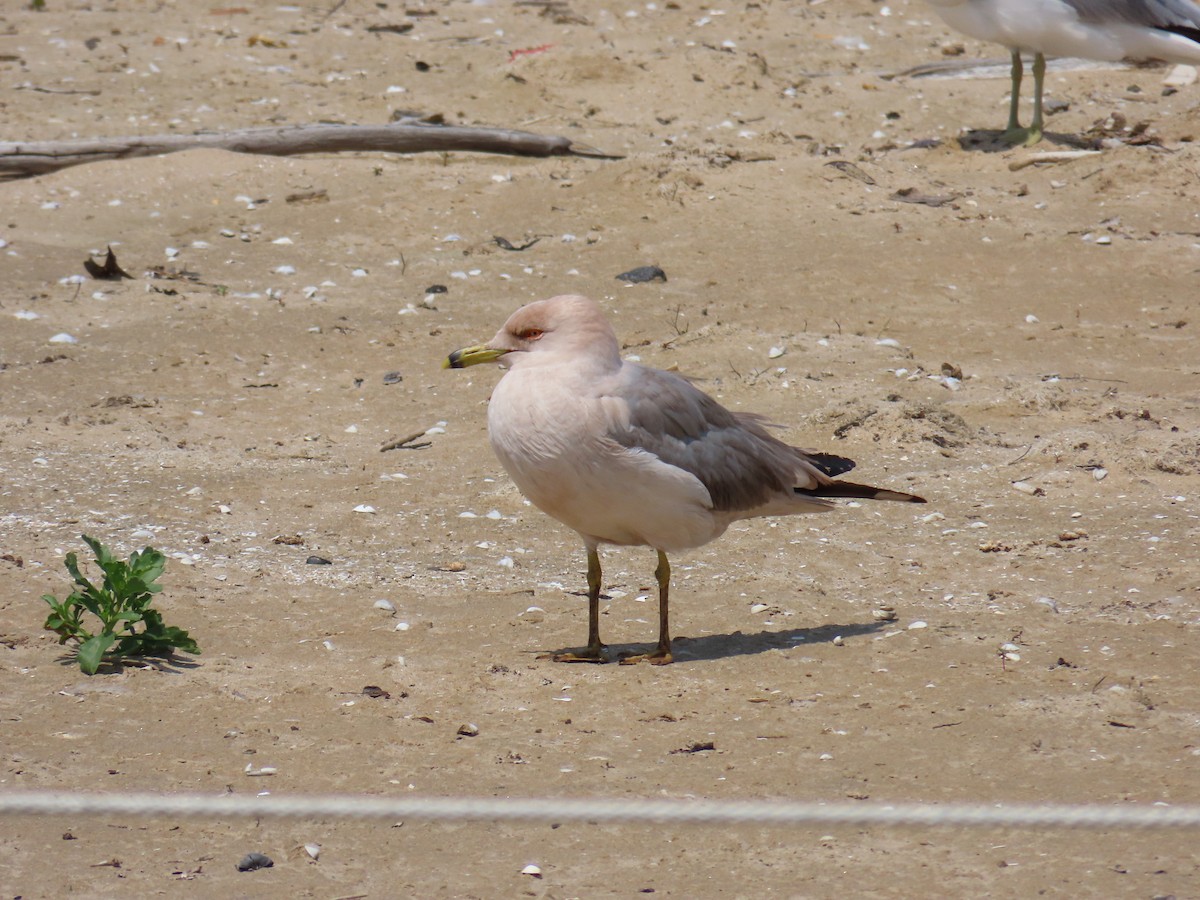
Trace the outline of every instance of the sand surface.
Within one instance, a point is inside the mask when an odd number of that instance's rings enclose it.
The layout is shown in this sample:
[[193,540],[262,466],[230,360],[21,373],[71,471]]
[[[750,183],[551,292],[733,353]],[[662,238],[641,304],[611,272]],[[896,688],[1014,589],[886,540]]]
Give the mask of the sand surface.
[[[1200,422],[1198,86],[1163,91],[1167,68],[1065,67],[1048,76],[1051,139],[1035,149],[997,150],[989,135],[1006,117],[1007,66],[951,77],[886,77],[920,64],[1006,55],[950,33],[922,2],[593,3],[350,2],[286,5],[50,1],[40,14],[10,2],[0,14],[0,109],[6,141],[145,135],[322,122],[381,124],[402,109],[456,123],[560,134],[621,159],[362,153],[276,158],[208,150],[99,163],[0,184],[0,789],[425,796],[782,799],[852,802],[1186,804],[1200,802],[1198,693]],[[964,829],[205,820],[83,817],[6,819],[0,828],[0,889],[16,897],[835,897],[1200,897],[1195,834]],[[722,540],[674,559],[674,666],[566,666],[536,657],[585,639],[584,553],[577,537],[523,502],[487,448],[485,412],[496,369],[441,370],[447,351],[484,339],[522,302],[571,291],[591,295],[609,311],[628,355],[689,374],[730,408],[765,413],[791,442],[856,458],[860,480],[924,494],[928,507],[873,503],[817,517],[736,524]],[[41,594],[71,589],[62,560],[85,532],[125,554],[149,544],[169,555],[158,607],[199,641],[203,655],[82,675],[45,630]],[[655,640],[652,552],[606,551],[602,634],[620,650]],[[132,280],[94,281],[81,263],[110,244]],[[1069,162],[1019,167],[1039,153],[1101,142],[1103,152]],[[626,287],[615,275],[651,263],[669,280]],[[252,850],[272,856],[275,868],[240,874],[234,864]]]

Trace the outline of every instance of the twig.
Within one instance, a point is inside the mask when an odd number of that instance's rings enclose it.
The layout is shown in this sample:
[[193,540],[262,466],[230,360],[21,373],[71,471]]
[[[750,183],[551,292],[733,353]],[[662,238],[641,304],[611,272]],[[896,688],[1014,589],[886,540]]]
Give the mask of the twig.
[[199,148],[225,149],[233,152],[282,156],[350,151],[399,153],[468,151],[541,157],[574,155],[603,159],[621,159],[565,137],[505,129],[456,126],[396,124],[382,125],[345,125],[315,124],[185,135],[138,136],[67,141],[31,142],[0,142],[0,178],[36,175],[95,161],[151,156]]
[[1052,151],[1034,154],[1011,161],[1008,165],[1009,171],[1017,171],[1031,165],[1042,163],[1052,163],[1067,162],[1089,156],[1098,155],[1103,151],[1095,150],[1072,150],[1070,151]]
[[431,446],[433,442],[426,442],[418,444],[411,443],[428,434],[426,429],[401,438],[386,443],[380,448],[380,452],[385,452],[397,449],[420,449]]

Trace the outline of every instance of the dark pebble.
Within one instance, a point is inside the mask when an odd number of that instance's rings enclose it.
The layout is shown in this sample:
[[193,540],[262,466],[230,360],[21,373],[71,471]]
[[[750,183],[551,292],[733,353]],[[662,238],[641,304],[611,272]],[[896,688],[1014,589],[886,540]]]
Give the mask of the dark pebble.
[[402,373],[398,371],[394,371],[384,374],[383,379],[383,384],[388,385],[400,383],[403,379]]
[[434,284],[425,289],[425,294],[439,294],[448,292],[448,288],[444,285],[438,284]]
[[313,565],[332,565],[331,560],[313,555],[315,556],[309,556],[306,560],[306,564]]
[[664,271],[660,268],[656,266],[642,266],[620,274],[614,277],[620,280],[630,283],[643,283],[658,280],[665,282],[667,281],[667,277]]
[[236,868],[240,871],[252,871],[263,868],[269,868],[274,866],[273,860],[269,857],[261,853],[253,852],[248,854],[236,864]]

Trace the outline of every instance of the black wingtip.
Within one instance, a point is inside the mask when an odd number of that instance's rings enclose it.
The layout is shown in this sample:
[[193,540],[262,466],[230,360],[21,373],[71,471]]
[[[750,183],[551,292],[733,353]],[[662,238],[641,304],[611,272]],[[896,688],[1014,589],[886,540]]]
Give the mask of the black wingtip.
[[927,503],[926,499],[918,495],[844,481],[837,481],[812,489],[796,489],[796,493],[825,498],[862,499],[916,503]]

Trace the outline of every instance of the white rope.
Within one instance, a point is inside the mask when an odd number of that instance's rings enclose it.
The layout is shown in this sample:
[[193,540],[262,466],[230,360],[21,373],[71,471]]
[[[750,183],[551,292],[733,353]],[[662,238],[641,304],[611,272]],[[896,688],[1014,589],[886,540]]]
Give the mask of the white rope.
[[238,817],[373,820],[391,822],[408,819],[459,821],[617,822],[682,824],[947,826],[1046,828],[1200,828],[1200,807],[1155,805],[1021,805],[833,803],[755,800],[744,801],[570,798],[544,799],[425,797],[160,794],[95,794],[61,791],[0,791],[0,815],[105,815],[230,818]]

